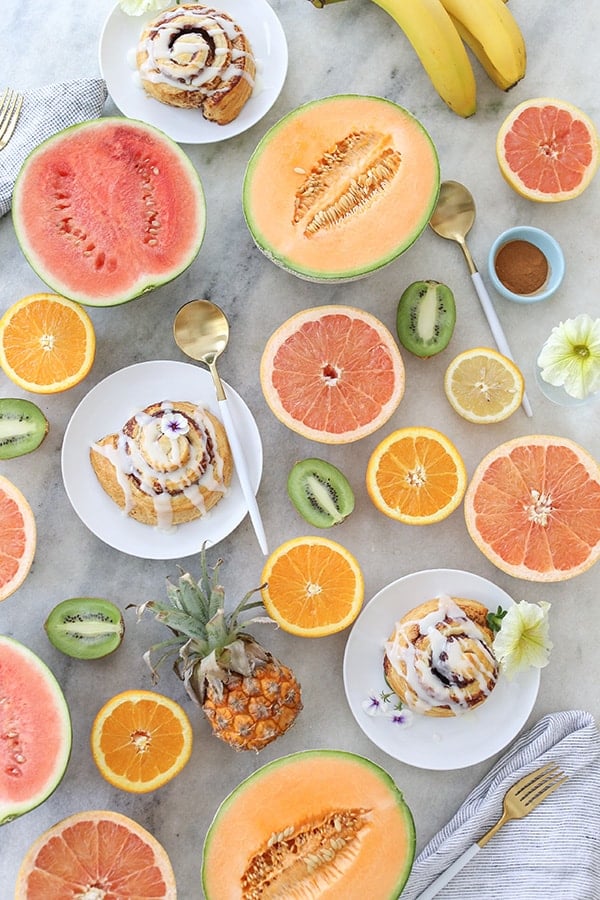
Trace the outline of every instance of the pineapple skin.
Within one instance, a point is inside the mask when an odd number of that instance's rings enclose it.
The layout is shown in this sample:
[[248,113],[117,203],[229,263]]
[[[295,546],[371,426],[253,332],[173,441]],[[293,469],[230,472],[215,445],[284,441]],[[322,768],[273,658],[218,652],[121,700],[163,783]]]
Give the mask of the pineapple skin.
[[251,674],[247,675],[231,672],[218,691],[210,683],[206,688],[202,707],[215,735],[238,751],[251,750],[258,752],[289,729],[302,709],[301,692],[300,686],[291,669],[284,665],[271,654],[265,651],[266,660],[256,660]]

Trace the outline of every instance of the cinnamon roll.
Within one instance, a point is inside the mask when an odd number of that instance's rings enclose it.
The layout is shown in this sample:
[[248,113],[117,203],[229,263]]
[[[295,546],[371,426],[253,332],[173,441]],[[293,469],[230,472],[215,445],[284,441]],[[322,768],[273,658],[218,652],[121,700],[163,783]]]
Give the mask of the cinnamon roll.
[[256,71],[256,65],[251,46],[241,27],[225,12],[197,4],[188,4],[168,8],[145,26],[138,43],[136,61],[142,85],[147,94],[165,104],[178,107],[200,109],[206,119],[222,125],[230,123],[237,117],[252,93]]
[[127,421],[119,432],[104,436],[91,446],[90,460],[99,483],[111,499],[128,515],[142,523],[166,529],[199,518],[224,497],[231,480],[233,466],[231,453],[223,425],[207,410],[186,401],[155,403],[138,412]]
[[441,595],[437,598],[421,604],[401,618],[385,645],[384,674],[387,682],[404,704],[415,712],[431,716],[456,716],[478,706],[488,698],[497,683],[498,675],[498,664],[492,649],[493,633],[487,624],[488,608],[479,602]]

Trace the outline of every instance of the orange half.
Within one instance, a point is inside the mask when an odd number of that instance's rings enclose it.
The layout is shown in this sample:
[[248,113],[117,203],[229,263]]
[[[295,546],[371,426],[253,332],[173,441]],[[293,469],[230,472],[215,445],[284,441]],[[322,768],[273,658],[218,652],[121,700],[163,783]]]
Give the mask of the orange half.
[[360,611],[364,597],[364,578],[358,562],[348,550],[338,543],[326,538],[306,536],[292,539],[284,543],[270,555],[263,570],[262,579],[265,585],[262,589],[263,602],[268,613],[285,631],[304,637],[322,637],[341,631],[353,622]]
[[181,771],[189,759],[192,748],[192,729],[187,715],[181,706],[169,698],[152,691],[129,690],[112,697],[99,711],[93,723],[91,734],[91,747],[94,760],[104,778],[114,786],[132,793],[145,793],[163,786]]
[[429,525],[443,520],[455,510],[463,499],[467,480],[465,467],[461,456],[449,438],[434,429],[423,427],[408,427],[391,433],[374,450],[369,460],[366,475],[366,484],[369,495],[377,509],[392,519],[411,525]]
[[10,307],[0,319],[0,365],[8,377],[24,390],[42,394],[58,393],[75,386],[90,372],[95,356],[95,334],[90,316],[79,304],[55,294],[39,293],[22,298]]

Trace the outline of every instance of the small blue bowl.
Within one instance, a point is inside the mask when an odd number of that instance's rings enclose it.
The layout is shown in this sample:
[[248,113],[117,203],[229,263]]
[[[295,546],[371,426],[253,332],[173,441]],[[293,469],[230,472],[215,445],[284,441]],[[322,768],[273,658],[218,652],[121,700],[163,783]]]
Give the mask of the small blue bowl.
[[[511,301],[526,304],[545,300],[552,296],[562,282],[565,269],[565,262],[562,250],[557,241],[548,233],[538,228],[530,226],[516,226],[505,231],[496,238],[489,251],[488,262],[489,276],[494,287],[500,295]],[[526,294],[515,293],[507,288],[498,277],[496,270],[496,258],[500,250],[505,244],[517,240],[527,241],[537,247],[545,255],[548,265],[548,274],[546,280],[535,292]]]

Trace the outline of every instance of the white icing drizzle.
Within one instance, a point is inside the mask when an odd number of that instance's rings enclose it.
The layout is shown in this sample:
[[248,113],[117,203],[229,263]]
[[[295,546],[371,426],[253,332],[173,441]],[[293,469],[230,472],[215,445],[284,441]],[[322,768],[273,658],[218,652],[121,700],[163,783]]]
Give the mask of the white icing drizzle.
[[[94,443],[93,449],[108,459],[114,468],[117,481],[123,492],[125,513],[129,514],[136,504],[132,488],[133,484],[152,499],[159,529],[170,530],[173,526],[172,497],[180,492],[204,515],[206,509],[202,488],[209,492],[225,493],[227,489],[223,482],[224,461],[218,450],[217,437],[212,423],[201,408],[195,405],[191,420],[191,426],[186,434],[165,435],[160,427],[164,415],[173,413],[173,403],[163,400],[156,415],[151,415],[144,411],[137,412],[118,433],[116,447]],[[134,437],[125,432],[132,423],[136,433]]]
[[232,81],[243,77],[252,87],[255,81],[243,62],[246,57],[253,59],[253,54],[234,46],[234,42],[242,35],[238,25],[224,13],[205,6],[167,9],[151,28],[148,35],[140,39],[138,51],[147,53],[147,57],[140,67],[141,78],[154,83],[163,83],[184,91],[202,91],[207,98],[228,88]]
[[[397,626],[393,636],[385,645],[387,659],[396,672],[406,681],[411,693],[409,705],[417,712],[425,712],[436,706],[447,706],[457,715],[472,706],[468,699],[474,694],[490,695],[497,678],[497,664],[484,631],[472,621],[450,596],[443,594],[437,598],[437,608],[421,619],[408,621]],[[411,641],[410,634],[416,629],[425,640]]]

